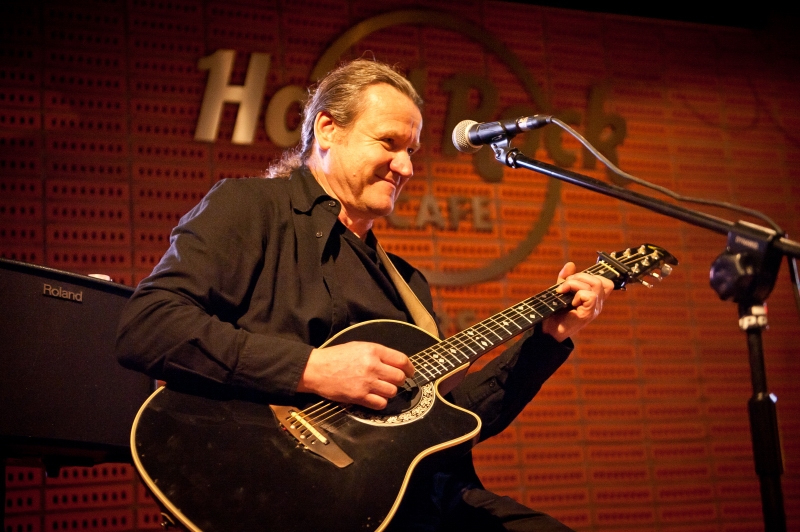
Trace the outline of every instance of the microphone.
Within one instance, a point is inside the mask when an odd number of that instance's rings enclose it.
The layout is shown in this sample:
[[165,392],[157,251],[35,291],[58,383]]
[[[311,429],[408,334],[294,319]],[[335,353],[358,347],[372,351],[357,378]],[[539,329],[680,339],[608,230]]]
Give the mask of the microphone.
[[459,151],[466,153],[475,153],[485,144],[490,144],[506,138],[512,138],[522,132],[540,128],[550,123],[554,117],[550,115],[533,115],[533,116],[502,120],[493,122],[480,123],[470,120],[465,120],[457,124],[452,133],[452,139],[455,146]]

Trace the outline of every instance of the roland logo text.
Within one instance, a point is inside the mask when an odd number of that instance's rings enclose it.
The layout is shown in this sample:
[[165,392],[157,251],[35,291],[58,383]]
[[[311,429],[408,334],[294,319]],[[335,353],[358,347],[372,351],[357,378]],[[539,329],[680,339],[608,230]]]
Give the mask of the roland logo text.
[[82,298],[83,292],[74,292],[66,290],[61,287],[55,287],[48,284],[43,284],[43,294],[46,296],[75,301],[81,303],[82,303]]

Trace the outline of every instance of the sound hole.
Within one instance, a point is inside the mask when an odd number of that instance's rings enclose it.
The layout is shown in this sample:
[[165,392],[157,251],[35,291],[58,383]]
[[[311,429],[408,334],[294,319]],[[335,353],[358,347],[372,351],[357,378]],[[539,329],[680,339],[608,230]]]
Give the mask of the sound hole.
[[424,416],[433,404],[435,396],[434,383],[429,383],[421,387],[412,379],[406,379],[404,385],[398,389],[398,393],[394,397],[389,399],[386,409],[380,410],[373,410],[353,405],[347,408],[353,417],[368,424],[383,425],[397,425],[412,422]]
[[398,415],[411,409],[419,403],[421,392],[415,381],[410,378],[406,378],[404,385],[398,388],[398,393],[393,397],[388,400],[387,407],[379,412],[383,415]]

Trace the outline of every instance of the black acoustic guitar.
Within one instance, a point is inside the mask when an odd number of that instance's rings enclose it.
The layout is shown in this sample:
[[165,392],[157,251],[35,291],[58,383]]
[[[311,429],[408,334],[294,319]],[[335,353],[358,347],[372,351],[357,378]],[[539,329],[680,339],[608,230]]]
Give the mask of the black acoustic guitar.
[[[165,510],[182,526],[192,531],[219,532],[269,530],[291,532],[383,530],[395,514],[414,471],[436,466],[468,452],[478,439],[481,423],[477,415],[444,401],[444,381],[465,371],[479,357],[553,314],[571,309],[572,294],[558,294],[554,286],[443,341],[410,324],[386,320],[371,321],[348,328],[324,344],[330,346],[358,340],[376,342],[408,354],[417,370],[385,410],[377,411],[324,401],[301,406],[282,406],[241,399],[198,396],[164,387],[155,392],[140,409],[132,428],[131,445],[136,470]],[[677,260],[663,248],[644,244],[636,250],[600,255],[597,264],[584,271],[611,279],[619,289],[632,280],[650,286],[643,278],[666,276]]]

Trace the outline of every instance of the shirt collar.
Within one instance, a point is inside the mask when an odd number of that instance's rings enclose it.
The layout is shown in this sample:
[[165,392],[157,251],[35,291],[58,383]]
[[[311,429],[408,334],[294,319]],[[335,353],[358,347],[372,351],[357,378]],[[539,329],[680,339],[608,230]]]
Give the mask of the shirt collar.
[[[326,193],[322,187],[316,180],[308,167],[304,165],[292,172],[290,176],[290,184],[292,204],[294,210],[300,213],[308,213],[319,203],[326,200],[331,201],[335,201]],[[339,202],[337,200],[334,206],[338,206]],[[338,209],[337,207],[336,212],[338,216]]]
[[[329,195],[321,186],[307,166],[303,165],[294,170],[290,176],[290,185],[292,205],[294,210],[300,214],[310,214],[318,204],[334,216],[333,223],[337,221],[341,206],[340,202]],[[374,250],[377,244],[377,240],[371,228],[364,239],[367,245]],[[317,227],[325,233],[322,241],[326,241],[332,228],[332,224],[325,223]],[[358,238],[354,233],[354,238]]]

